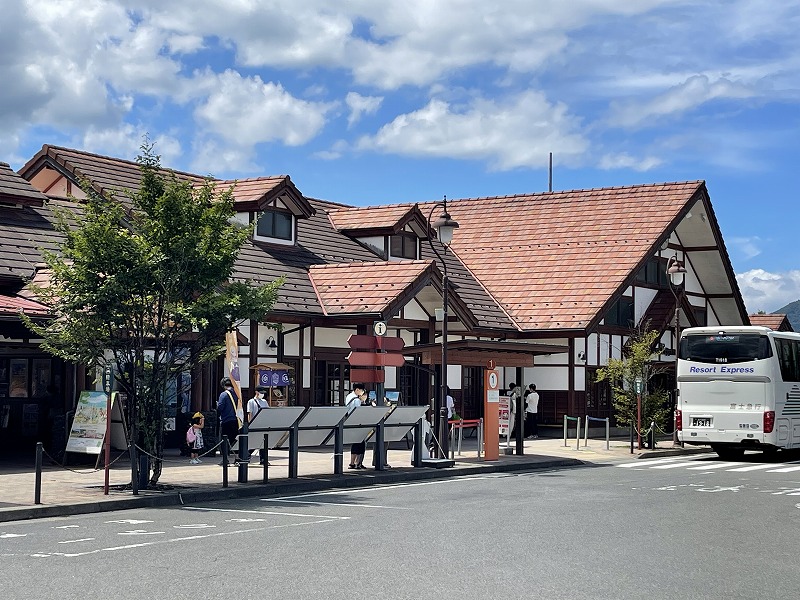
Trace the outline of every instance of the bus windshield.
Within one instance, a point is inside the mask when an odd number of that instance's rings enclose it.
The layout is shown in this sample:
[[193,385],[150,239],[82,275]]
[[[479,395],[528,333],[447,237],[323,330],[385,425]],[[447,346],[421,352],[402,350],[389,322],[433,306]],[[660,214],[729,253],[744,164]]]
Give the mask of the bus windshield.
[[773,356],[768,336],[752,333],[744,334],[700,335],[691,335],[684,337],[681,341],[679,351],[679,358],[685,360],[704,363],[735,363],[766,359]]

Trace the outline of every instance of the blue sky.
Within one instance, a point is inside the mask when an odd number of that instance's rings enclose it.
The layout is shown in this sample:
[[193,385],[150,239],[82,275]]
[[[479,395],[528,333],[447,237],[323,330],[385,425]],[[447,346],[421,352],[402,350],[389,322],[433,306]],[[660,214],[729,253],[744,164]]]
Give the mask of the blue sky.
[[0,35],[0,159],[18,168],[47,142],[133,159],[145,133],[153,140],[165,166],[222,177],[288,174],[305,195],[359,205],[546,191],[548,152],[554,152],[554,189],[572,189],[680,180],[705,179],[749,311],[772,311],[800,297],[800,267],[795,249],[797,222],[793,197],[800,178],[800,4],[794,0],[505,0],[494,4],[472,0],[269,0],[139,0],[11,0],[5,3]]

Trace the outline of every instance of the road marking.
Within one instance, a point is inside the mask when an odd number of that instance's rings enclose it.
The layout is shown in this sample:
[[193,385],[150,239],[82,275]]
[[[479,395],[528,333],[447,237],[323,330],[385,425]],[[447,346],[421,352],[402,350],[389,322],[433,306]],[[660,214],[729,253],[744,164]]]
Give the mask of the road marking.
[[264,502],[281,502],[307,504],[313,504],[331,506],[340,506],[366,508],[405,510],[413,510],[411,507],[397,507],[389,506],[352,503],[345,503],[329,502],[317,500],[278,499],[260,499]]
[[636,467],[645,468],[649,468],[653,465],[674,462],[679,460],[683,457],[672,457],[668,458],[652,460],[639,460],[635,462],[616,465],[617,467],[622,468],[632,468]]
[[745,464],[741,462],[728,462],[712,463],[714,462],[700,466],[690,467],[686,470],[706,470],[722,468],[730,467],[738,465]]
[[300,513],[291,513],[270,511],[256,510],[233,509],[215,508],[193,507],[185,506],[187,507],[181,507],[185,510],[224,512],[236,513],[269,515],[282,516],[288,516],[306,518],[320,518],[340,520],[347,520],[351,517],[343,516],[338,516],[316,515]]
[[32,557],[41,557],[45,558],[54,556],[58,556],[70,558],[83,556],[105,552],[111,552],[179,542],[184,542],[193,540],[264,531],[274,529],[310,525],[323,523],[334,522],[342,518],[335,518],[333,519],[320,519],[306,522],[289,524],[278,525],[225,532],[219,532],[176,538],[165,539],[113,547],[100,548],[83,552],[69,553],[51,553],[47,554],[41,553],[31,554]]
[[131,531],[118,532],[118,535],[157,535],[167,533],[164,531],[155,531],[149,532],[145,530],[129,530]]
[[153,521],[149,520],[125,519],[120,520],[113,520],[104,522],[107,524],[142,524],[153,523]]
[[684,467],[696,464],[695,460],[688,462],[683,462],[673,463],[651,467],[653,469],[668,469]]
[[775,469],[767,471],[769,473],[785,473],[800,470],[800,466],[790,466],[792,467],[787,467]]
[[65,525],[63,526],[55,526],[52,528],[59,529],[79,528],[81,527],[78,525]]
[[4,534],[0,534],[0,539],[14,538],[21,537],[25,537],[28,535],[26,534],[2,533]]
[[759,464],[736,468],[731,469],[727,469],[728,472],[746,472],[758,470],[770,469],[776,467],[780,467],[785,466],[782,464]]
[[83,542],[96,540],[95,539],[97,538],[84,538],[80,539],[70,540],[60,541],[57,543],[61,544],[66,544]]

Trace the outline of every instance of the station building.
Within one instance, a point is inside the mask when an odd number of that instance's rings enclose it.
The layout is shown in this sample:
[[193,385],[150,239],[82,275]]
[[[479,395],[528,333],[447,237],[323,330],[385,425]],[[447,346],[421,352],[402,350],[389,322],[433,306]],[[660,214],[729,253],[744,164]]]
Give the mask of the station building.
[[[239,324],[239,361],[245,398],[256,384],[254,364],[282,364],[290,373],[283,400],[296,405],[340,405],[354,383],[347,359],[350,335],[370,333],[374,321],[386,321],[389,335],[404,338],[406,365],[386,368],[386,388],[398,392],[403,404],[427,404],[433,396],[441,365],[441,313],[444,270],[448,280],[448,364],[446,380],[456,401],[456,412],[466,419],[482,414],[483,370],[490,359],[499,367],[503,385],[536,383],[540,395],[539,416],[541,423],[558,423],[565,416],[612,417],[611,396],[607,383],[595,383],[596,371],[612,357],[620,358],[632,329],[646,323],[661,333],[655,361],[675,363],[675,315],[681,328],[699,325],[741,325],[749,322],[705,182],[696,181],[447,200],[447,211],[459,225],[449,246],[440,244],[430,223],[442,212],[435,202],[356,207],[305,197],[288,175],[233,180],[214,180],[220,189],[232,188],[237,219],[244,223],[257,222],[255,233],[237,260],[235,278],[259,284],[285,277],[276,305],[266,321]],[[0,357],[0,427],[16,431],[36,408],[41,429],[48,413],[68,413],[89,379],[80,366],[66,365],[44,353],[17,318],[19,309],[46,320],[48,311],[26,289],[40,261],[37,248],[54,248],[53,206],[79,209],[84,193],[78,182],[86,182],[97,192],[111,194],[138,189],[140,172],[136,162],[46,145],[16,174],[6,165],[0,168]],[[225,367],[222,360],[187,373],[190,410],[212,409]],[[683,286],[671,286],[666,270],[676,264],[686,269]],[[200,184],[204,177],[175,171],[177,177]],[[24,386],[21,377],[22,361],[27,361]],[[43,360],[50,360],[49,375],[45,375]],[[674,386],[667,374],[662,387]],[[3,365],[8,365],[10,375],[3,379]]]

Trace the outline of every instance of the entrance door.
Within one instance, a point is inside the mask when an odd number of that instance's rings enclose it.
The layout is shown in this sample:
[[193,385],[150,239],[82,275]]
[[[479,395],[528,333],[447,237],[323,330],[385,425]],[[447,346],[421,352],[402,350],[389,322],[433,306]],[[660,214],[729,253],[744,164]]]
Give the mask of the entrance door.
[[465,419],[476,419],[483,416],[484,378],[484,367],[462,367],[463,376],[462,387],[462,406],[456,406],[460,416]]
[[346,362],[317,360],[315,372],[315,400],[314,405],[323,406],[338,406],[343,405],[347,395],[351,391],[350,372],[350,365]]
[[586,415],[597,418],[603,418],[612,417],[611,394],[610,386],[608,381],[596,382],[596,377],[597,369],[591,368],[586,368]]

